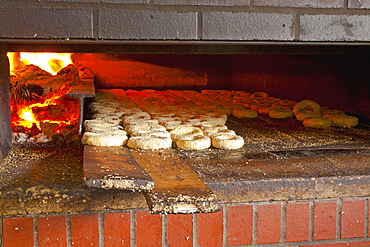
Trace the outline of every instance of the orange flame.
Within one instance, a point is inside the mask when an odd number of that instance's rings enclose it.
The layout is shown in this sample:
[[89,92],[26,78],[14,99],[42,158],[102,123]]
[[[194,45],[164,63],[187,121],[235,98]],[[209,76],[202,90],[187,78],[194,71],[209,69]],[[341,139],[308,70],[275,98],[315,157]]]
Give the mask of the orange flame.
[[33,113],[32,109],[29,108],[31,107],[25,107],[23,108],[18,110],[18,116],[22,119],[18,121],[17,120],[17,125],[26,127],[27,128],[32,128],[34,122],[38,128],[40,128],[40,124],[39,121],[37,121]]
[[[41,118],[39,112],[44,110],[42,108],[47,106],[60,104],[59,100],[63,95],[67,94],[71,86],[69,85],[64,85],[57,90],[50,94],[48,94],[44,97],[43,102],[35,103],[23,106],[19,105],[13,106],[16,110],[12,123],[13,126],[22,126],[22,127],[35,130],[35,128],[41,131],[42,123],[49,123],[56,124],[59,126],[52,131],[59,134],[61,127],[71,125],[74,120],[73,117],[68,120],[50,119],[55,117],[47,115],[41,115]],[[16,69],[23,63],[24,65],[33,64],[54,75],[58,73],[63,68],[70,64],[73,64],[70,53],[35,53],[19,52],[21,53],[8,52],[7,56],[8,56],[10,64],[10,73]]]
[[8,52],[8,56],[10,64],[10,70],[11,74],[14,69],[16,69],[19,64],[19,61],[24,63],[26,65],[33,64],[50,73],[55,76],[60,70],[68,65],[73,63],[71,59],[71,53],[57,53],[39,52],[41,53],[24,52],[16,53],[12,52]]

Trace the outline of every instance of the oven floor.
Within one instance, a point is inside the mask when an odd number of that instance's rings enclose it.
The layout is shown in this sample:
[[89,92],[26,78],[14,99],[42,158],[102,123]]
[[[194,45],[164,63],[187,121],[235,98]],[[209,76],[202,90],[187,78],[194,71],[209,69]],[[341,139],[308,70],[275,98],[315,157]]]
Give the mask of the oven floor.
[[[336,198],[366,196],[370,195],[370,137],[368,128],[364,125],[351,129],[332,128],[323,130],[307,129],[297,123],[295,119],[272,122],[267,118],[240,120],[231,118],[227,124],[229,128],[234,130],[246,139],[245,147],[237,150],[220,150],[212,148],[201,151],[189,151],[175,150],[179,158],[194,171],[209,188],[215,193],[222,203],[233,203],[278,200],[302,200],[322,198]],[[51,147],[14,147],[0,167],[0,215],[48,214],[48,213],[127,209],[134,208],[147,208],[144,196],[139,192],[100,189],[85,186],[82,171],[83,146],[78,145]],[[166,151],[162,150],[160,155],[166,155]]]

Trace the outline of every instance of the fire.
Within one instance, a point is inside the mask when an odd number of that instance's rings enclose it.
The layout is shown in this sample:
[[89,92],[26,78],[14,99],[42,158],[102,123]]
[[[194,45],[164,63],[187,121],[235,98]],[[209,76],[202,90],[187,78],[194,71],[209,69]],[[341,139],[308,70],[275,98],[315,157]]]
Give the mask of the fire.
[[60,70],[68,65],[73,63],[71,59],[71,53],[57,53],[41,52],[37,53],[31,52],[22,52],[18,53],[8,52],[8,56],[10,63],[10,69],[11,75],[13,70],[17,68],[20,61],[26,65],[32,64],[37,66],[55,76]]
[[12,110],[11,117],[11,124],[14,135],[20,142],[24,142],[24,139],[33,141],[39,139],[44,142],[46,137],[50,141],[60,141],[71,142],[77,140],[79,131],[79,120],[80,116],[79,99],[68,95],[69,90],[71,89],[75,82],[79,81],[78,69],[73,64],[70,53],[50,53],[46,52],[38,53],[16,52],[18,53],[9,52],[8,55],[10,66],[10,72],[13,76],[10,77],[10,90],[11,100],[10,102]]
[[39,127],[39,121],[37,121],[32,111],[33,110],[28,107],[24,107],[24,108],[18,110],[18,115],[20,119],[22,120],[18,121],[18,125],[23,126],[27,128],[32,128],[32,127],[34,123]]
[[[46,100],[42,103],[37,103],[31,104],[27,106],[18,106],[17,114],[19,118],[18,121],[13,121],[13,125],[17,126],[21,126],[30,129],[35,127],[39,130],[41,130],[41,123],[45,123],[56,124],[59,126],[66,126],[71,124],[71,121],[67,120],[56,120],[48,119],[38,120],[34,112],[36,111],[40,111],[40,109],[46,108],[49,106],[54,106],[59,104],[61,103],[57,101],[61,96],[62,95],[58,95]],[[57,127],[55,131],[56,134],[59,130]]]

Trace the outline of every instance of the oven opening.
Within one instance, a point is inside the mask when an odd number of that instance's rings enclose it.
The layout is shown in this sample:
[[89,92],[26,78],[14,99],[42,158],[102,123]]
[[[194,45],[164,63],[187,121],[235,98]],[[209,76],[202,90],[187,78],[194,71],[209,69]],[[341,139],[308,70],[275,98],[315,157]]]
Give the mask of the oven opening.
[[[221,209],[218,202],[230,199],[226,189],[222,188],[224,180],[230,184],[264,180],[289,179],[303,179],[342,175],[362,175],[367,173],[366,164],[360,164],[353,170],[344,167],[343,163],[329,164],[333,159],[354,159],[369,152],[370,134],[370,106],[367,63],[364,55],[355,53],[331,54],[320,53],[288,54],[274,52],[263,54],[212,54],[134,53],[66,53],[67,61],[55,54],[48,58],[41,58],[52,70],[27,58],[27,52],[9,52],[10,70],[10,114],[14,148],[10,151],[11,163],[26,159],[26,170],[16,169],[19,176],[5,178],[2,183],[3,187],[43,183],[49,183],[60,186],[60,181],[68,181],[80,191],[95,189],[101,193],[101,189],[114,191],[108,193],[121,193],[125,191],[144,192],[146,200],[152,213],[184,213],[215,212]],[[60,171],[66,168],[68,172],[54,172],[46,174],[51,165]],[[40,52],[32,55],[42,56],[51,54]],[[296,198],[305,198],[303,194],[295,194]],[[251,201],[258,200],[251,194]],[[76,197],[71,190],[69,196]]]

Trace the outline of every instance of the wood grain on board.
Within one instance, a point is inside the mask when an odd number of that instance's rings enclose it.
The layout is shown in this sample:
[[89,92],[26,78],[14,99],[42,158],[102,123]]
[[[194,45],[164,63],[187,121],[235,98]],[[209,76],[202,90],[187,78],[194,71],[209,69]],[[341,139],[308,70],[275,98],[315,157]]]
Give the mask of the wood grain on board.
[[152,179],[139,165],[132,156],[128,148],[122,147],[102,147],[85,145],[83,159],[83,169],[86,186],[108,189],[116,189],[138,191],[149,191],[153,189],[154,183]]
[[154,151],[130,150],[134,158],[140,165],[154,180],[154,190],[145,192],[145,194],[151,213],[161,213],[165,214],[172,213],[200,213],[215,212],[220,209],[220,203],[215,195],[201,180],[188,165],[187,166],[171,148],[166,150]]

